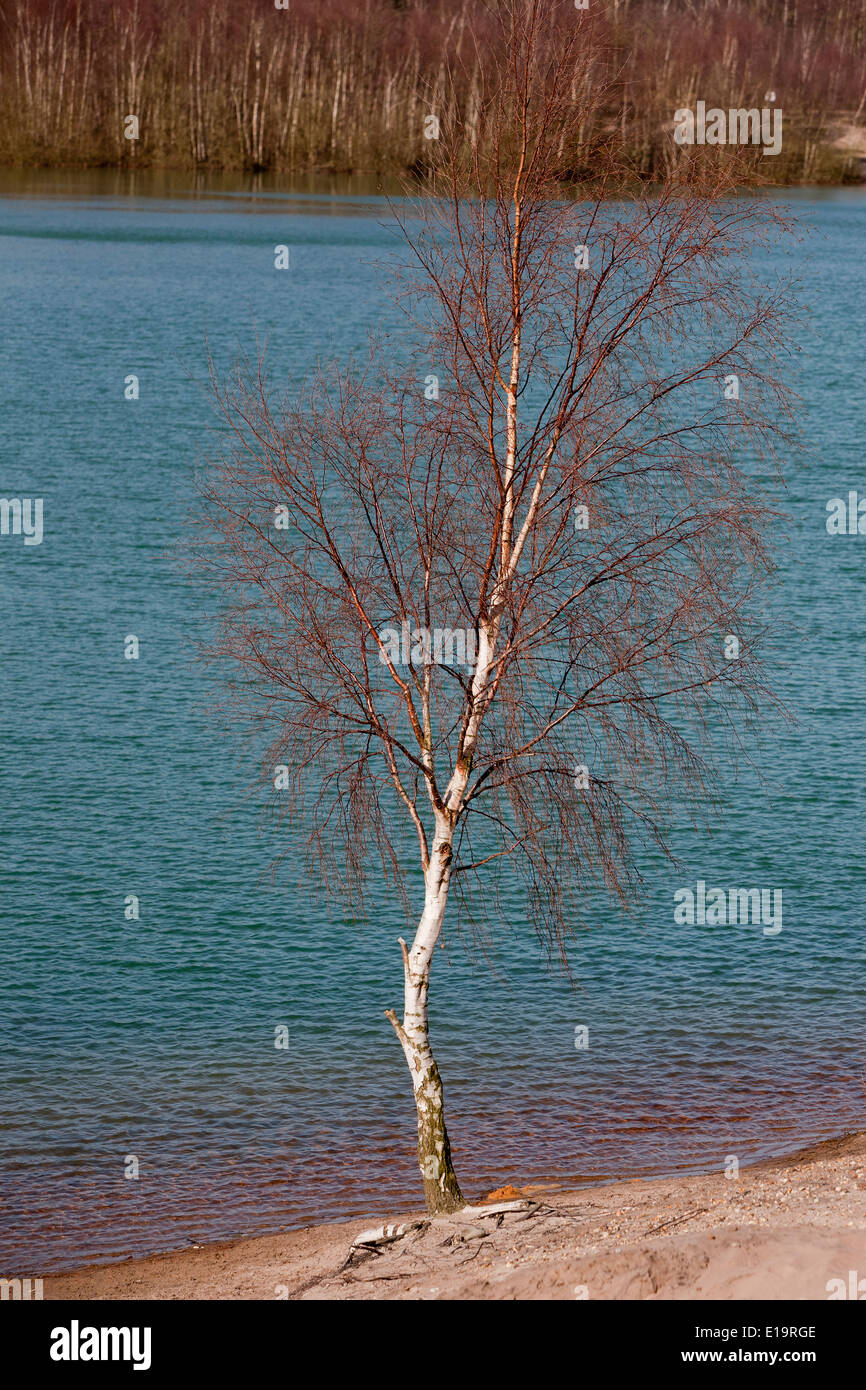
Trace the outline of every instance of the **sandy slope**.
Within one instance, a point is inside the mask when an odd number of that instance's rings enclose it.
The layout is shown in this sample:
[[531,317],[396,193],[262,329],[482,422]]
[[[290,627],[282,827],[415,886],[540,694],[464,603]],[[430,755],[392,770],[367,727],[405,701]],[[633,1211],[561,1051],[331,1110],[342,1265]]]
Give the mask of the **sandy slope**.
[[524,1196],[533,1199],[525,1209],[485,1216],[474,1213],[429,1222],[377,1252],[362,1250],[346,1263],[354,1236],[387,1220],[422,1220],[388,1213],[370,1219],[224,1243],[46,1278],[46,1299],[255,1299],[444,1298],[739,1299],[761,1298],[828,1299],[827,1282],[856,1272],[866,1299],[866,1131],[746,1169],[734,1181],[719,1174],[700,1177],[630,1181],[574,1191],[504,1190],[501,1198]]

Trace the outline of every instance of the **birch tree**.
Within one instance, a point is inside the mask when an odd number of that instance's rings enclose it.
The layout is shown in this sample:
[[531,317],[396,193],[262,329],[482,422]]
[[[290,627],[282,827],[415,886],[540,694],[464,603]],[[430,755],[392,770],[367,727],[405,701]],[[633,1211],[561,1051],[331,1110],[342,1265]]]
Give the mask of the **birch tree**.
[[[322,368],[297,391],[274,391],[261,356],[213,379],[224,428],[222,445],[200,478],[210,528],[200,548],[221,588],[223,610],[212,654],[224,664],[231,709],[269,731],[265,776],[282,767],[281,808],[308,832],[320,878],[357,905],[381,882],[400,893],[411,927],[401,939],[403,1007],[385,1009],[408,1064],[417,1111],[418,1159],[429,1211],[450,1211],[463,1204],[446,1128],[442,1081],[431,1044],[428,1005],[434,954],[448,921],[494,931],[501,920],[498,886],[523,881],[527,916],[546,948],[562,958],[588,893],[599,887],[627,903],[640,893],[639,857],[648,844],[667,852],[670,797],[702,813],[726,764],[720,737],[742,754],[754,722],[774,700],[762,672],[760,588],[773,563],[766,538],[775,520],[757,482],[770,473],[792,407],[780,370],[788,339],[788,290],[754,268],[781,227],[764,201],[735,199],[735,154],[702,172],[681,161],[677,181],[625,198],[609,151],[581,143],[592,117],[598,50],[591,20],[570,3],[504,0],[493,9],[502,58],[472,103],[470,130],[446,90],[430,189],[393,209],[403,237],[401,291],[406,331],[373,343],[365,361]],[[566,195],[562,179],[584,170],[580,192]]]

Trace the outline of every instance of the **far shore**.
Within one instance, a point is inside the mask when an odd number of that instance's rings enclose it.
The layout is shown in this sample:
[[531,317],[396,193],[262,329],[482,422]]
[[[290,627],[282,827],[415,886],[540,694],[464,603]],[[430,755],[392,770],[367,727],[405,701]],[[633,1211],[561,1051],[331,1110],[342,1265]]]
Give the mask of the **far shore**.
[[[715,1174],[657,1179],[635,1179],[568,1191],[535,1187],[500,1189],[466,1212],[430,1220],[422,1213],[386,1213],[272,1235],[242,1239],[45,1277],[44,1297],[51,1300],[344,1299],[774,1299],[819,1300],[858,1297],[866,1298],[866,1130],[740,1169],[737,1177]],[[410,1227],[404,1234],[381,1230],[385,1222]],[[362,1232],[367,1244],[351,1249]]]

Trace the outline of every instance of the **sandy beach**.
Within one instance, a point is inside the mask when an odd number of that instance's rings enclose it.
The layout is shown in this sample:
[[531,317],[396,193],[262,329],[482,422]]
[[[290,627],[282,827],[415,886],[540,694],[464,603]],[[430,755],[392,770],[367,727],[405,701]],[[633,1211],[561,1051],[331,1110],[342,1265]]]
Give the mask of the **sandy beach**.
[[[718,1174],[650,1180],[638,1179],[570,1191],[506,1187],[457,1216],[429,1220],[421,1213],[379,1212],[352,1221],[227,1242],[45,1278],[46,1300],[199,1299],[730,1299],[826,1300],[832,1295],[850,1297],[861,1279],[860,1297],[866,1298],[866,1132],[859,1132],[740,1170],[737,1179]],[[367,1243],[352,1248],[361,1233]]]

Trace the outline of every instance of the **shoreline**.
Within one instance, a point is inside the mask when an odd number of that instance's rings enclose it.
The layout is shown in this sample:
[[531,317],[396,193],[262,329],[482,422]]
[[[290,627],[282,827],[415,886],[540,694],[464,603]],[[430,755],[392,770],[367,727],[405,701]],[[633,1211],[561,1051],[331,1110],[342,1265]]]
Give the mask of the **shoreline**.
[[[0,185],[72,177],[108,180],[126,178],[130,183],[150,180],[154,184],[177,184],[177,189],[165,188],[153,196],[188,196],[192,183],[194,193],[236,191],[248,185],[250,192],[264,191],[291,196],[316,190],[333,196],[334,185],[340,185],[347,195],[361,198],[380,195],[404,196],[408,183],[419,196],[425,193],[424,181],[413,175],[411,168],[338,168],[325,165],[255,168],[240,165],[206,166],[176,162],[90,161],[9,162],[0,159]],[[835,177],[745,181],[739,190],[742,195],[760,194],[771,197],[776,193],[866,190],[866,132],[851,153],[859,162],[859,171]],[[650,192],[659,185],[659,178],[646,176],[626,179],[609,193],[609,199]],[[562,186],[578,196],[587,185],[564,182]]]
[[[381,1214],[261,1236],[251,1236],[44,1276],[45,1300],[345,1299],[824,1299],[849,1296],[860,1278],[866,1298],[866,1129],[741,1168],[736,1178],[723,1172],[671,1178],[635,1178],[573,1189],[501,1188],[460,1214],[430,1219],[421,1211]],[[386,1222],[409,1227],[403,1235],[375,1235]],[[368,1242],[353,1249],[353,1242],[363,1232]]]

